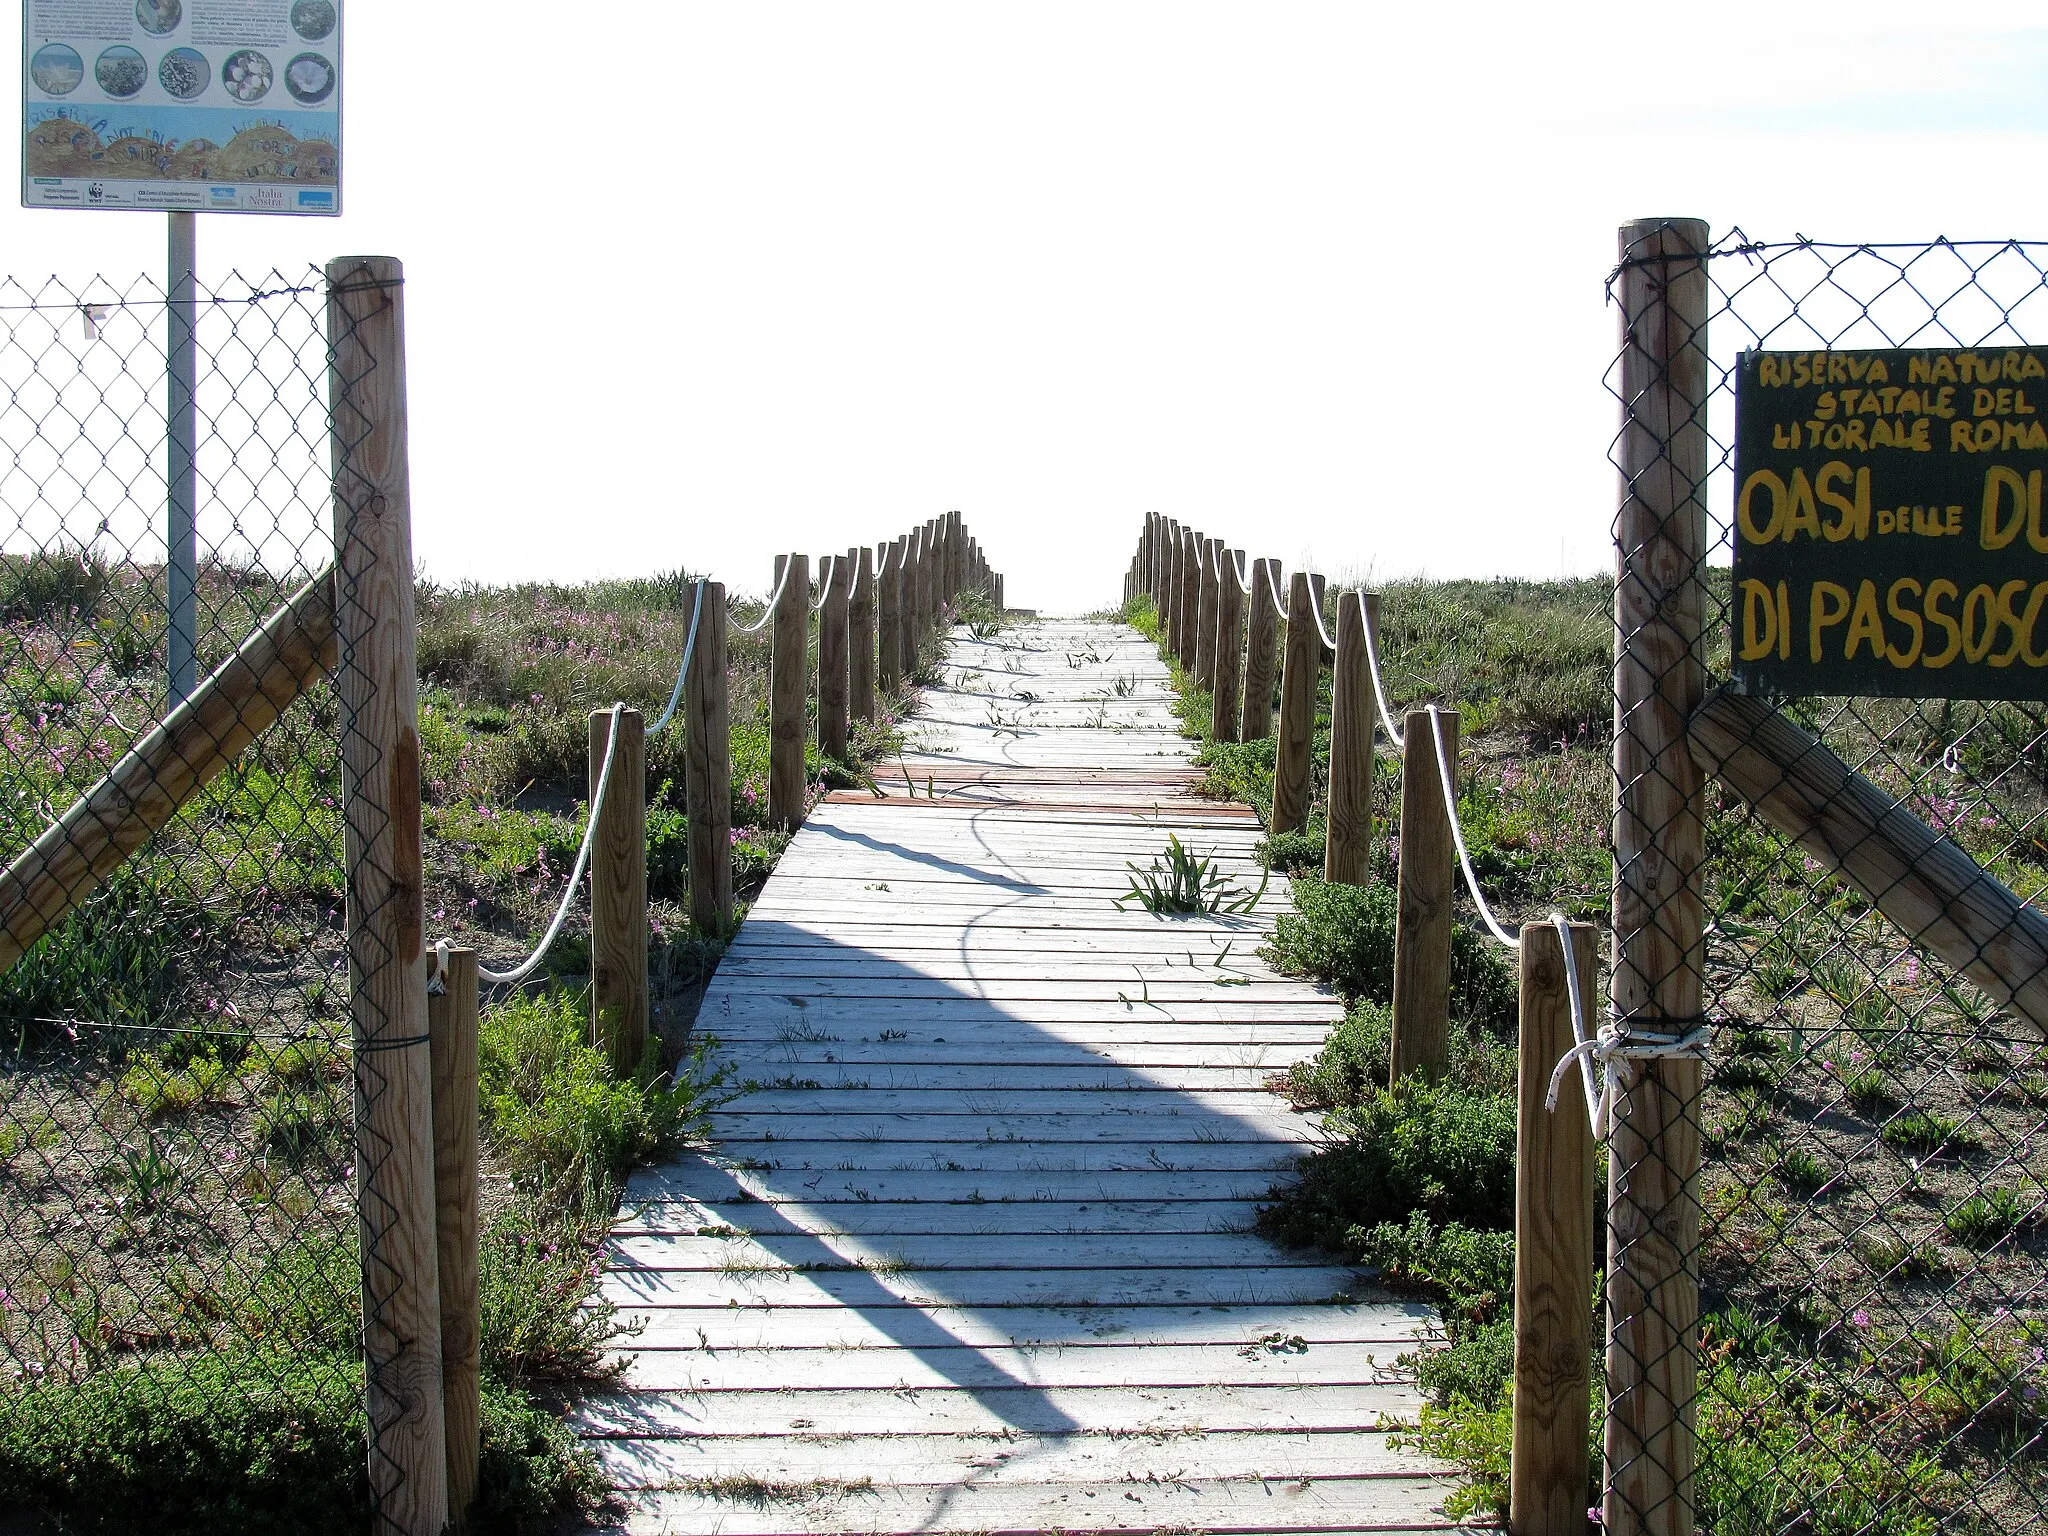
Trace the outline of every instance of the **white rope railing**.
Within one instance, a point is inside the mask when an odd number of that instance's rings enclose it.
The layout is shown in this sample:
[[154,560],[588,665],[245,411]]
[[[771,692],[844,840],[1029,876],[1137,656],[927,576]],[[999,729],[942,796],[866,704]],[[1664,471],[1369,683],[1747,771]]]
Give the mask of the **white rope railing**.
[[616,702],[611,711],[612,720],[598,782],[590,804],[588,821],[580,848],[561,902],[546,932],[536,947],[523,962],[509,970],[500,972],[479,966],[478,973],[481,980],[496,985],[514,985],[526,979],[540,964],[562,929],[574,901],[591,853],[610,781],[624,705]]
[[810,612],[815,613],[822,611],[831,594],[833,586],[834,556],[828,554],[821,557],[819,571],[819,593],[817,602],[810,604]]
[[1317,599],[1312,587],[1311,594],[1310,610],[1323,649],[1329,651],[1336,650],[1335,642],[1324,626],[1324,621],[1320,603]]
[[1405,748],[1404,734],[1395,724],[1387,703],[1387,694],[1378,653],[1376,626],[1369,622],[1364,625],[1364,638],[1374,697],[1383,729],[1396,749]]
[[768,599],[761,616],[752,624],[743,625],[734,623],[729,626],[734,634],[748,634],[757,632],[771,621],[777,611],[794,567],[794,561],[785,561],[778,584],[772,596]]
[[1247,561],[1248,557],[1242,552],[1234,552],[1229,562],[1230,568],[1242,595],[1248,597],[1253,595],[1253,586],[1248,574]]
[[1268,589],[1273,598],[1276,612],[1283,615],[1287,612],[1287,603],[1282,597],[1277,583],[1276,562],[1267,559],[1264,565]]
[[1448,821],[1469,892],[1486,925],[1496,939],[1510,948],[1520,949],[1520,939],[1508,934],[1485,901],[1475,874],[1457,812],[1455,792],[1440,725],[1441,710],[1436,704],[1427,706]]
[[675,684],[665,710],[657,722],[647,730],[646,734],[651,737],[659,733],[675,715],[683,693],[692,658],[703,607],[706,579],[700,577],[696,584],[691,620]]

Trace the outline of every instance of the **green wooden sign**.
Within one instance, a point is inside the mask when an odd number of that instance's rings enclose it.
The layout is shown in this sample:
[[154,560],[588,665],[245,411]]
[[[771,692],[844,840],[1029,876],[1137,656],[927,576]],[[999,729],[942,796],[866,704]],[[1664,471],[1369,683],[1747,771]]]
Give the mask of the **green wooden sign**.
[[2043,505],[2048,446],[2048,351],[1916,349],[1743,354],[1738,363],[1732,645],[1734,675],[1742,687],[1781,694],[2048,699],[2048,522]]

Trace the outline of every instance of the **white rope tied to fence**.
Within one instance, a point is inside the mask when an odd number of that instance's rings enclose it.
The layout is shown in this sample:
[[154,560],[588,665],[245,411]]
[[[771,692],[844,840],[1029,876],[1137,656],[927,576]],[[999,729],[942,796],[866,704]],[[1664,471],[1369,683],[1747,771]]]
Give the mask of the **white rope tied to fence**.
[[591,800],[586,830],[562,900],[549,927],[537,946],[521,964],[507,971],[499,972],[479,966],[479,979],[492,984],[512,985],[523,981],[538,967],[563,927],[586,869],[609,786],[624,705],[616,702],[611,711],[612,720],[598,783]]
[[1479,888],[1457,812],[1456,798],[1440,725],[1440,706],[1427,705],[1447,817],[1468,889],[1486,925],[1496,939],[1510,948],[1520,949],[1520,940],[1508,934],[1490,909]]
[[1606,1140],[1613,1125],[1613,1108],[1620,1093],[1634,1081],[1633,1061],[1652,1059],[1708,1059],[1712,1025],[1703,1023],[1676,1035],[1638,1032],[1622,1021],[1609,1021],[1595,1034],[1589,1035],[1585,1003],[1579,983],[1573,933],[1565,914],[1553,911],[1548,918],[1560,935],[1568,986],[1575,1044],[1562,1055],[1553,1071],[1545,1101],[1546,1111],[1555,1112],[1563,1078],[1576,1061],[1579,1068],[1592,1132],[1596,1139]]
[[1242,552],[1235,552],[1228,563],[1242,595],[1248,597],[1253,595],[1253,585],[1248,575],[1247,556]]
[[833,584],[834,556],[828,554],[821,557],[819,573],[819,595],[817,601],[809,606],[812,613],[820,612],[830,596]]
[[1281,595],[1277,584],[1276,563],[1268,559],[1264,564],[1268,589],[1273,598],[1276,610],[1281,616],[1286,614],[1288,605]]
[[789,580],[795,562],[786,560],[777,586],[772,596],[768,599],[760,618],[750,625],[733,624],[729,626],[732,632],[738,634],[748,634],[756,632],[770,622],[777,611]]
[[666,708],[656,723],[647,730],[646,735],[651,737],[659,733],[676,714],[684,689],[694,650],[694,646],[702,613],[706,579],[700,577],[696,584],[692,616],[676,681]]
[[1388,708],[1386,690],[1382,673],[1374,625],[1369,622],[1364,625],[1364,638],[1375,701],[1383,728],[1396,749],[1405,748],[1404,734],[1398,729]]
[[1320,601],[1316,600],[1316,596],[1311,585],[1311,601],[1309,606],[1323,650],[1334,652],[1336,648],[1335,642],[1325,627]]

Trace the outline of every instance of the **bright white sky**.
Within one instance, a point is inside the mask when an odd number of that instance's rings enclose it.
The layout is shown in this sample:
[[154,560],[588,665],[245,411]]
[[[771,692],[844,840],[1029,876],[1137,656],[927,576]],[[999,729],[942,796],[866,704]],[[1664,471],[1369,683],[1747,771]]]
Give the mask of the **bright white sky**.
[[[1688,214],[1770,238],[2048,237],[2048,35],[2035,4],[1811,4],[1418,6],[1105,0],[475,6],[352,0],[346,12],[346,208],[339,221],[209,215],[200,222],[201,277],[373,250],[407,263],[416,548],[434,577],[488,580],[623,575],[685,565],[759,591],[775,550],[868,542],[957,506],[1005,572],[1011,601],[1061,612],[1111,602],[1145,510],[1158,509],[1262,553],[1342,572],[1545,575],[1605,566],[1613,408],[1600,380],[1615,334],[1601,293],[1623,219]],[[0,207],[0,269],[25,278],[159,270],[165,220],[149,214],[24,211]],[[19,124],[18,64],[0,102]]]

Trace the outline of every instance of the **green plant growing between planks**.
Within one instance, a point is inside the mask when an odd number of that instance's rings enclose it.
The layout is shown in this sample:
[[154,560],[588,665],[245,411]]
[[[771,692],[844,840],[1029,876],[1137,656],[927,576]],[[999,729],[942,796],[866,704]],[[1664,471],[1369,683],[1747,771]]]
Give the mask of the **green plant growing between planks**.
[[1127,860],[1132,882],[1126,894],[1112,902],[1121,910],[1132,901],[1156,916],[1252,912],[1269,888],[1270,872],[1261,881],[1256,890],[1245,891],[1226,875],[1210,856],[1196,854],[1180,841],[1176,834],[1169,834],[1168,846],[1143,868]]

